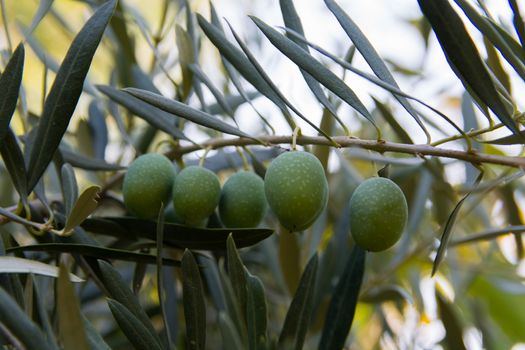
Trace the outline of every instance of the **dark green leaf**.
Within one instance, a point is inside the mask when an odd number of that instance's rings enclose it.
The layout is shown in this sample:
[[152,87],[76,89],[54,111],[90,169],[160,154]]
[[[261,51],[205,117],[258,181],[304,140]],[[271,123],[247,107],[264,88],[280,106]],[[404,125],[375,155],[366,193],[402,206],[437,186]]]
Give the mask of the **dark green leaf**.
[[[222,250],[226,249],[226,240],[231,232],[234,239],[239,248],[250,246],[255,244],[273,234],[273,230],[269,229],[214,229],[198,228],[169,223],[164,223],[164,244],[181,248],[208,250]],[[154,221],[144,220],[128,217],[104,217],[102,218],[96,218],[86,219],[81,226],[88,231],[95,233],[129,238],[140,237],[155,240],[156,223]]]
[[345,83],[326,67],[309,55],[305,55],[303,49],[298,45],[272,28],[256,17],[250,17],[263,33],[272,43],[279,50],[301,68],[310,74],[319,82],[351,106],[375,126],[373,119],[369,112],[357,96]]
[[57,293],[56,300],[58,319],[58,328],[61,341],[65,349],[69,349],[90,350],[87,340],[87,337],[78,300],[72,285],[69,279],[69,274],[65,265],[61,264],[59,268],[59,276],[57,282]]
[[346,266],[335,289],[327,312],[319,347],[323,349],[340,349],[344,347],[346,339],[351,328],[358,300],[359,293],[364,273],[366,253],[367,252],[355,245],[347,261]]
[[98,101],[94,100],[89,104],[88,111],[88,125],[93,147],[93,154],[96,159],[104,160],[105,156],[105,152],[108,142],[108,131],[107,127],[104,113],[99,106]]
[[232,321],[225,312],[220,312],[218,317],[218,321],[222,336],[223,344],[227,345],[228,349],[235,350],[245,350],[245,347],[243,347],[240,336]]
[[480,142],[489,144],[504,145],[521,145],[524,143],[523,139],[521,135],[512,134],[510,135],[499,138],[490,140],[483,141],[485,140],[480,140]]
[[310,323],[318,264],[318,257],[315,253],[306,266],[293,299],[287,313],[284,324],[279,337],[278,346],[279,349],[294,349],[298,350],[302,349],[304,343],[307,330]]
[[247,279],[245,269],[239,254],[237,250],[233,236],[230,234],[227,240],[227,267],[230,280],[241,310],[246,310],[247,296]]
[[191,72],[208,88],[216,100],[221,109],[233,118],[234,111],[230,107],[227,101],[224,97],[221,91],[216,87],[215,87],[213,83],[207,75],[202,70],[199,65],[195,64],[190,64],[188,67]]
[[45,336],[35,323],[31,320],[19,306],[15,300],[0,287],[0,322],[29,350],[54,350],[55,348],[51,346]]
[[[399,88],[394,78],[381,58],[364,34],[353,20],[343,10],[334,0],[325,0],[325,4],[338,20],[341,26],[352,41],[357,49],[361,54],[376,75],[382,80],[397,88]],[[430,135],[421,121],[419,115],[407,99],[398,95],[393,95],[418,124],[426,134],[428,142],[430,140]]]
[[247,306],[246,313],[249,347],[250,350],[263,350],[267,349],[266,342],[267,344],[267,308],[263,285],[259,278],[253,275],[247,274]]
[[[253,92],[249,92],[244,95],[246,96],[236,95],[228,95],[224,97],[226,104],[233,110],[237,109],[238,107],[247,102],[257,98],[261,96],[260,92],[255,91]],[[214,103],[207,106],[206,108],[209,113],[213,115],[222,113],[223,109],[219,103]]]
[[3,140],[0,141],[0,153],[16,190],[19,194],[23,204],[26,203],[28,194],[27,185],[27,174],[23,155],[18,143],[17,139],[10,127],[8,130]]
[[507,126],[511,131],[517,135],[521,135],[517,125],[512,118],[511,111],[509,111],[500,97],[491,77],[478,53],[478,52],[461,19],[452,7],[448,0],[417,0],[425,16],[429,21],[437,37],[449,63],[464,85],[470,89],[494,112],[501,122]]
[[516,31],[520,40],[522,46],[525,47],[525,23],[522,16],[518,5],[517,0],[509,0],[509,3],[511,7],[513,14],[513,23]]
[[[156,339],[156,341],[151,343],[151,346],[156,346],[160,347],[160,340],[159,340],[148,316],[140,304],[138,300],[119,273],[108,263],[102,260],[98,260],[98,265],[100,269],[100,277],[110,297],[119,303],[123,308],[127,309],[128,313],[134,316],[133,318],[143,325],[139,328],[146,330],[149,334],[149,338]],[[138,328],[138,325],[133,327]]]
[[[302,69],[300,69],[302,75],[310,89],[319,102],[323,105],[325,109],[329,111],[331,116],[335,117],[343,128],[348,133],[347,129],[343,122],[337,117],[337,109],[328,99],[322,89],[318,81],[308,73]],[[292,0],[280,0],[280,6],[284,22],[287,28],[289,28],[304,36],[304,32],[300,18],[296,11]],[[291,38],[293,40],[309,55],[309,48],[305,43]]]
[[381,114],[382,116],[392,128],[396,135],[402,143],[412,144],[413,142],[405,129],[398,123],[389,107],[374,97],[372,97],[373,100],[377,109]]
[[[148,264],[156,264],[156,256],[141,253],[137,253],[125,250],[116,249],[84,244],[72,243],[42,243],[40,244],[19,246],[8,249],[8,252],[27,251],[34,251],[55,252],[77,254],[95,258],[120,260]],[[180,262],[172,259],[164,258],[163,263],[164,265],[173,266],[180,266]]]
[[143,90],[132,88],[126,88],[124,91],[144,101],[169,113],[171,113],[195,123],[209,128],[229,134],[254,139],[250,136],[236,128],[205,112],[193,108],[180,102]]
[[484,173],[480,172],[472,187],[472,190],[470,191],[457,203],[452,212],[449,216],[446,223],[440,240],[440,244],[437,251],[434,261],[431,275],[433,276],[437,271],[439,265],[443,259],[451,236],[453,227],[458,214],[464,202],[480,183]]
[[167,133],[176,139],[189,139],[176,127],[177,117],[172,114],[166,112],[161,109],[146,103],[135,97],[109,86],[97,85],[97,89],[110,98],[110,99],[126,108],[135,115],[143,119],[153,126]]
[[112,350],[88,319],[83,316],[84,327],[86,331],[87,340],[90,346],[91,350]]
[[135,349],[140,350],[162,350],[159,340],[154,336],[150,332],[138,318],[123,305],[117,301],[112,299],[108,299],[108,304],[111,311],[121,330],[126,336]]
[[228,318],[234,325],[239,338],[240,343],[244,344],[246,348],[248,343],[247,335],[247,331],[245,319],[244,314],[245,310],[241,310],[240,304],[232,286],[230,279],[224,268],[221,260],[219,267],[219,274],[221,281],[221,285],[224,292],[225,301],[227,310],[227,314]]
[[106,162],[102,159],[90,158],[66,149],[65,147],[58,147],[63,157],[64,161],[70,164],[74,167],[86,170],[97,171],[116,171],[121,170],[126,168],[117,164],[111,164]]
[[20,88],[21,84],[24,65],[24,53],[25,53],[23,44],[20,44],[14,52],[5,69],[0,78],[0,91],[2,92],[0,96],[0,142],[1,144],[8,131],[9,125],[17,103]]
[[78,197],[78,187],[74,171],[71,165],[65,162],[61,169],[61,178],[62,192],[64,197],[65,215],[69,216]]
[[157,284],[159,304],[161,308],[162,318],[166,335],[169,350],[173,347],[172,344],[172,339],[169,328],[167,322],[167,315],[164,295],[164,291],[163,266],[163,245],[164,223],[165,218],[164,211],[164,203],[161,203],[158,216],[156,233],[156,237],[157,245],[156,243],[157,257],[156,261],[157,275]]
[[181,263],[183,279],[183,290],[184,312],[186,323],[187,349],[204,349],[206,341],[206,313],[204,291],[200,275],[198,266],[193,255],[189,250],[185,250]]
[[448,349],[461,350],[466,350],[466,347],[463,341],[463,333],[459,318],[454,309],[453,303],[448,302],[442,294],[438,291],[436,291],[436,297],[438,308],[439,315],[445,329],[446,333],[445,332],[444,344],[446,344]]
[[34,142],[39,147],[33,147],[29,157],[28,176],[28,189],[32,190],[36,185],[52,159],[68,126],[83,88],[83,83],[89,69],[91,62],[108,22],[111,17],[117,2],[114,0],[110,0],[97,10],[74,39],[57,74],[53,84],[46,99],[42,115]]
[[260,92],[268,98],[286,114],[286,107],[284,104],[268,85],[253,66],[242,52],[227,40],[222,30],[206,21],[200,14],[197,14],[197,19],[200,26],[205,34],[218,49],[220,52],[237,71]]

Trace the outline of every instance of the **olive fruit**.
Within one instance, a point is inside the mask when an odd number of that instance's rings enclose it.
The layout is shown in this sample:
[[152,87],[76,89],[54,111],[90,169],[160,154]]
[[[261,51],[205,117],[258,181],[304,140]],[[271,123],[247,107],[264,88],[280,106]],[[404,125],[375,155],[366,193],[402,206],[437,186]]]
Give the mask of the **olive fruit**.
[[221,188],[219,180],[215,173],[205,168],[198,166],[189,166],[181,170],[173,183],[173,205],[176,215],[182,223],[187,225],[196,226],[212,214],[219,202]]
[[356,244],[367,250],[376,252],[386,250],[395,244],[399,239],[404,230],[407,221],[408,211],[406,199],[401,189],[392,180],[385,178],[378,177],[368,179],[361,183],[354,191],[350,200],[350,230]]
[[147,219],[156,217],[160,211],[161,202],[166,203],[169,199],[175,175],[175,170],[170,160],[161,154],[151,153],[142,155],[137,158],[130,164],[124,177],[122,190],[124,199],[124,203],[129,212],[140,218]]
[[282,226],[292,232],[304,230],[314,222],[326,206],[328,198],[328,185],[324,170],[319,160],[311,153],[300,151],[285,152],[274,159],[268,168],[264,178],[266,198],[270,207],[277,217]]
[[264,190],[264,182],[259,176],[252,172],[246,171],[242,171],[230,176],[223,186],[219,203],[219,213],[221,221],[226,227],[235,228],[250,228],[258,226],[265,214],[267,206]]

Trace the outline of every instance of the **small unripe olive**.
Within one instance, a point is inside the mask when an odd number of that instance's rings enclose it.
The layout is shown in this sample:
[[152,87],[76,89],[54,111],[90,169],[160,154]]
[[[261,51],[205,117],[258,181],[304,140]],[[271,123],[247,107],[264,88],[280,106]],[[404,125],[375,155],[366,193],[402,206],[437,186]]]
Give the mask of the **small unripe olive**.
[[406,199],[401,189],[392,180],[385,178],[378,177],[368,179],[360,184],[354,191],[350,200],[350,231],[356,243],[363,248],[370,251],[382,251],[387,249],[394,245],[400,238],[406,225],[408,214],[408,209]]
[[134,215],[140,218],[148,219],[157,217],[162,201],[165,205],[169,200],[173,182],[175,177],[175,170],[170,160],[161,154],[151,153],[140,156],[132,162],[128,168],[124,178],[122,191],[126,208]]
[[187,166],[177,175],[173,184],[173,204],[175,213],[182,223],[188,225],[196,226],[211,215],[217,206],[220,198],[220,183],[215,173],[205,168],[197,166]]
[[267,206],[264,190],[264,181],[253,172],[243,171],[231,176],[225,183],[221,191],[221,195],[219,205],[219,212],[221,221],[226,227],[235,228],[249,228],[258,226],[264,216]]
[[282,226],[292,232],[304,230],[314,222],[326,206],[328,198],[328,185],[324,170],[319,160],[311,153],[300,151],[285,152],[273,160],[265,175],[265,192],[268,204],[279,220]]

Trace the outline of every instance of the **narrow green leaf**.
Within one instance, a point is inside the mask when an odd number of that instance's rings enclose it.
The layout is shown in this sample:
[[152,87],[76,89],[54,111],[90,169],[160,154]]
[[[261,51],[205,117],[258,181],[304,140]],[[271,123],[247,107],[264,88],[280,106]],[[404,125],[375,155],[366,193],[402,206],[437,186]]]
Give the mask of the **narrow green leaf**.
[[164,291],[163,266],[163,245],[164,223],[165,218],[164,213],[164,203],[161,203],[157,220],[156,239],[157,261],[156,259],[157,277],[157,284],[159,304],[161,308],[162,319],[166,335],[168,346],[169,349],[173,348],[172,343],[172,337],[170,333],[170,328],[168,328],[166,307],[164,295]]
[[66,216],[69,216],[78,197],[78,187],[74,171],[71,165],[65,162],[61,169],[61,182],[64,199],[65,212]]
[[183,279],[183,288],[184,314],[186,322],[186,334],[187,340],[186,344],[188,349],[204,349],[206,342],[206,313],[204,291],[200,275],[198,266],[193,255],[189,250],[185,250],[181,264]]
[[413,141],[403,127],[398,123],[389,107],[374,97],[372,97],[373,100],[377,109],[381,114],[382,116],[392,128],[396,135],[400,140],[401,142],[409,144],[413,144]]
[[228,272],[230,280],[241,310],[246,310],[247,296],[247,278],[244,265],[237,250],[233,236],[230,234],[227,240],[227,264]]
[[258,18],[252,16],[250,17],[263,33],[271,42],[271,43],[292,61],[311,75],[319,82],[351,106],[359,113],[373,124],[379,132],[372,117],[364,105],[357,96],[345,83],[326,67],[312,57],[304,54],[304,50],[298,45],[266,24]]
[[230,107],[227,101],[224,97],[221,91],[215,86],[211,80],[197,64],[190,64],[188,67],[191,72],[208,88],[216,100],[221,109],[233,118],[234,112]]
[[22,203],[27,203],[28,190],[27,189],[27,174],[23,155],[18,143],[17,138],[11,129],[9,127],[4,139],[0,143],[0,154],[4,162],[4,164],[10,176],[16,190],[20,196]]
[[120,328],[136,350],[162,350],[159,340],[151,334],[150,330],[131,312],[124,305],[113,299],[108,299],[108,304],[111,311]]
[[[130,251],[104,247],[94,245],[75,243],[40,243],[42,244],[29,245],[25,245],[7,249],[9,253],[20,251],[35,251],[77,254],[96,258],[129,261],[147,264],[156,264],[156,256],[142,253],[137,253]],[[180,266],[180,261],[167,258],[163,258],[162,263],[168,266]]]
[[319,348],[324,349],[340,349],[344,347],[346,339],[351,328],[358,300],[359,293],[364,273],[366,253],[367,252],[355,245],[347,261],[345,268],[335,289],[328,309],[321,338]]
[[62,232],[63,235],[70,235],[75,227],[79,226],[93,211],[97,208],[98,204],[100,188],[99,186],[90,186],[83,191],[76,201],[67,220],[64,228]]
[[511,131],[517,135],[521,135],[517,125],[512,118],[512,112],[508,110],[501,99],[489,73],[480,57],[478,52],[461,19],[452,7],[448,0],[418,0],[419,5],[426,18],[428,19],[436,35],[449,63],[464,85],[475,93],[496,115],[500,121],[508,127]]
[[458,316],[455,311],[453,306],[454,304],[447,301],[440,291],[436,291],[436,300],[437,302],[439,315],[445,329],[445,337],[443,342],[447,347],[448,349],[461,350],[466,350],[466,347],[463,341],[463,331]]
[[171,113],[195,123],[209,128],[229,134],[248,138],[255,139],[238,129],[205,112],[193,108],[180,102],[173,100],[151,92],[134,88],[127,88],[123,90],[134,96],[144,101],[169,113]]
[[105,115],[104,111],[100,107],[98,101],[94,100],[89,104],[88,111],[88,125],[89,131],[92,141],[93,150],[93,154],[95,159],[104,160],[105,156],[105,153],[109,138],[107,125],[106,124]]
[[525,66],[523,61],[514,53],[505,40],[495,28],[498,24],[483,16],[468,2],[463,0],[454,0],[472,23],[484,36],[488,40],[492,43],[509,63],[522,79],[525,79]]
[[[273,230],[264,228],[258,229],[228,229],[220,228],[214,229],[193,227],[170,223],[164,223],[164,244],[181,248],[208,250],[225,250],[227,237],[231,232],[236,243],[239,248],[250,246],[257,243],[273,234]],[[97,218],[89,218],[84,221],[81,226],[88,231],[94,233],[127,238],[138,237],[155,240],[156,223],[153,221],[145,220],[129,217],[99,217]]]
[[456,205],[450,215],[449,215],[446,223],[440,240],[440,244],[437,251],[434,261],[431,275],[433,276],[437,271],[439,265],[443,259],[451,236],[452,230],[454,224],[461,207],[465,201],[480,183],[482,179],[484,173],[480,172],[472,187],[472,190],[467,193]]
[[69,273],[65,265],[61,264],[59,268],[59,276],[57,282],[57,293],[56,300],[58,319],[58,328],[61,341],[65,349],[69,349],[90,350],[80,308],[79,302],[72,285],[68,277]]
[[175,126],[178,118],[174,115],[167,113],[161,109],[145,103],[139,99],[114,88],[110,86],[97,85],[97,89],[110,98],[110,99],[126,108],[135,115],[143,119],[151,125],[165,132],[176,139],[183,139],[188,140],[188,138]]
[[0,90],[2,93],[0,96],[0,143],[3,143],[3,140],[7,133],[12,116],[15,110],[21,84],[24,65],[24,53],[25,53],[23,44],[20,44],[14,52],[0,78]]
[[256,69],[269,86],[275,93],[284,103],[288,107],[304,121],[318,132],[329,140],[330,140],[333,146],[338,146],[331,138],[331,137],[316,125],[307,118],[296,108],[291,103],[282,93],[265,72],[262,66],[258,62],[255,57],[248,48],[242,41],[238,35],[230,25],[231,32],[239,45],[251,63]]
[[306,266],[286,316],[283,327],[280,334],[278,344],[278,349],[294,349],[298,350],[302,349],[304,343],[307,330],[310,323],[315,286],[316,277],[318,265],[318,255],[314,254]]
[[517,1],[518,0],[509,0],[509,4],[512,10],[513,14],[513,24],[516,31],[518,35],[520,42],[523,47],[525,47],[525,23],[520,11]]
[[72,165],[73,167],[92,171],[116,171],[121,170],[126,168],[117,164],[111,164],[106,162],[102,159],[92,158],[84,156],[78,153],[73,152],[69,150],[64,147],[59,147],[60,153],[62,154],[64,161]]
[[290,295],[291,295],[295,292],[300,280],[301,273],[300,260],[300,247],[297,235],[283,230],[279,236],[279,260],[283,276]]
[[247,330],[244,316],[243,315],[244,310],[241,310],[240,304],[232,286],[230,279],[224,268],[224,264],[220,260],[219,269],[219,275],[221,283],[222,288],[224,292],[227,314],[229,318],[234,324],[236,328],[242,343],[246,347],[248,343],[247,334]]
[[[333,103],[330,102],[323,91],[321,86],[317,80],[308,73],[302,69],[300,69],[304,79],[310,89],[319,102],[323,105],[325,109],[329,111],[331,116],[335,118],[341,126],[347,135],[349,132],[345,124],[341,121],[337,115],[337,110]],[[280,6],[285,26],[295,31],[304,36],[304,30],[299,16],[296,11],[292,0],[280,0]],[[307,45],[300,41],[292,39],[309,55],[309,49]]]
[[190,93],[191,89],[193,85],[193,72],[189,65],[195,62],[194,51],[191,38],[189,34],[179,25],[176,25],[175,30],[175,38],[179,56],[179,64],[181,68],[182,78],[182,91],[181,96],[183,101],[186,100]]
[[267,350],[267,308],[263,285],[259,278],[250,274],[247,274],[247,305],[246,314],[248,335],[249,347],[250,350]]
[[29,28],[28,32],[31,33],[34,31],[41,21],[50,10],[53,4],[54,0],[43,0],[39,2],[39,4],[38,8],[31,22],[30,28]]
[[116,5],[116,0],[110,0],[99,8],[93,16],[89,19],[73,41],[57,74],[54,82],[46,99],[43,112],[38,127],[34,142],[39,147],[33,147],[29,157],[28,176],[28,189],[32,190],[36,185],[52,159],[68,126],[83,88],[83,83],[89,69],[91,62],[108,22],[111,17]]
[[486,241],[495,239],[502,236],[510,234],[523,234],[525,231],[525,225],[511,225],[506,227],[489,229],[479,233],[472,234],[453,240],[449,243],[449,247],[453,246],[482,241]]
[[160,347],[160,340],[159,340],[148,316],[140,304],[138,300],[119,273],[107,262],[102,260],[98,260],[98,265],[101,273],[100,277],[110,297],[120,304],[130,312],[142,325],[142,328],[149,332],[149,338],[156,339],[156,341],[151,343],[151,346],[156,346]]
[[235,350],[245,350],[246,348],[242,346],[241,338],[236,328],[232,321],[227,314],[223,312],[219,312],[218,319],[219,327],[221,331],[223,343],[226,347],[227,344],[228,349]]
[[86,317],[82,315],[84,326],[86,333],[87,340],[90,346],[91,350],[111,350],[108,344],[107,344],[99,333],[92,324]]
[[[8,256],[0,256],[0,273],[25,273],[45,276],[59,278],[59,271],[57,267],[53,265],[50,265],[34,260]],[[75,275],[69,274],[71,282],[83,282],[84,280]],[[19,248],[12,248],[6,249],[9,253]]]
[[29,350],[56,350],[48,341],[41,330],[26,314],[18,305],[16,301],[11,296],[5,292],[3,288],[0,288],[0,322]]
[[[343,9],[333,0],[324,0],[325,3],[328,8],[334,15],[348,36],[352,41],[357,49],[361,54],[377,77],[395,87],[400,88],[385,64],[375,49],[357,25]],[[430,135],[423,124],[417,112],[407,99],[398,95],[393,95],[418,124],[425,133],[427,137],[427,141],[430,142]]]
[[269,99],[286,114],[286,107],[280,99],[272,90],[242,52],[227,40],[222,30],[206,21],[200,14],[197,14],[197,19],[200,26],[204,33],[217,48],[230,64],[251,84],[260,92]]
[[483,143],[501,145],[521,145],[523,144],[523,140],[521,136],[521,135],[512,134],[510,135],[499,138],[490,140],[479,140],[479,142]]
[[[245,103],[255,99],[261,96],[260,92],[254,91],[246,93],[244,96],[240,95],[230,95],[224,96],[225,103],[231,108],[229,109],[235,110],[239,107]],[[206,109],[209,113],[213,115],[222,113],[223,109],[221,105],[217,102],[207,106]]]

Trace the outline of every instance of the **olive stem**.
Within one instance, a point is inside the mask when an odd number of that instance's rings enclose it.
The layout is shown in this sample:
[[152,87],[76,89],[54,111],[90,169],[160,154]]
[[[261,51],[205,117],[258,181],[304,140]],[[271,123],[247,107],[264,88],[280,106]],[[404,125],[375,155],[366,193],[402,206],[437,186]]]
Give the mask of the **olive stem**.
[[[336,136],[331,139],[338,143],[342,148],[357,147],[383,153],[384,152],[392,152],[416,155],[417,156],[433,156],[456,159],[469,162],[476,164],[484,163],[501,165],[525,169],[525,158],[521,157],[492,155],[473,151],[466,151],[437,147],[426,144],[408,144],[398,143],[380,140],[371,140],[361,139],[344,136]],[[331,142],[323,136],[309,136],[297,135],[296,137],[285,135],[264,135],[256,138],[270,145],[288,144],[293,143],[294,139],[297,145],[325,145],[330,146]],[[217,138],[209,139],[202,144],[202,147],[211,147],[215,149],[231,146],[238,146],[257,145],[260,143],[250,138],[239,137],[231,139]],[[202,149],[198,146],[192,145],[178,147],[167,154],[168,158],[174,158]]]

